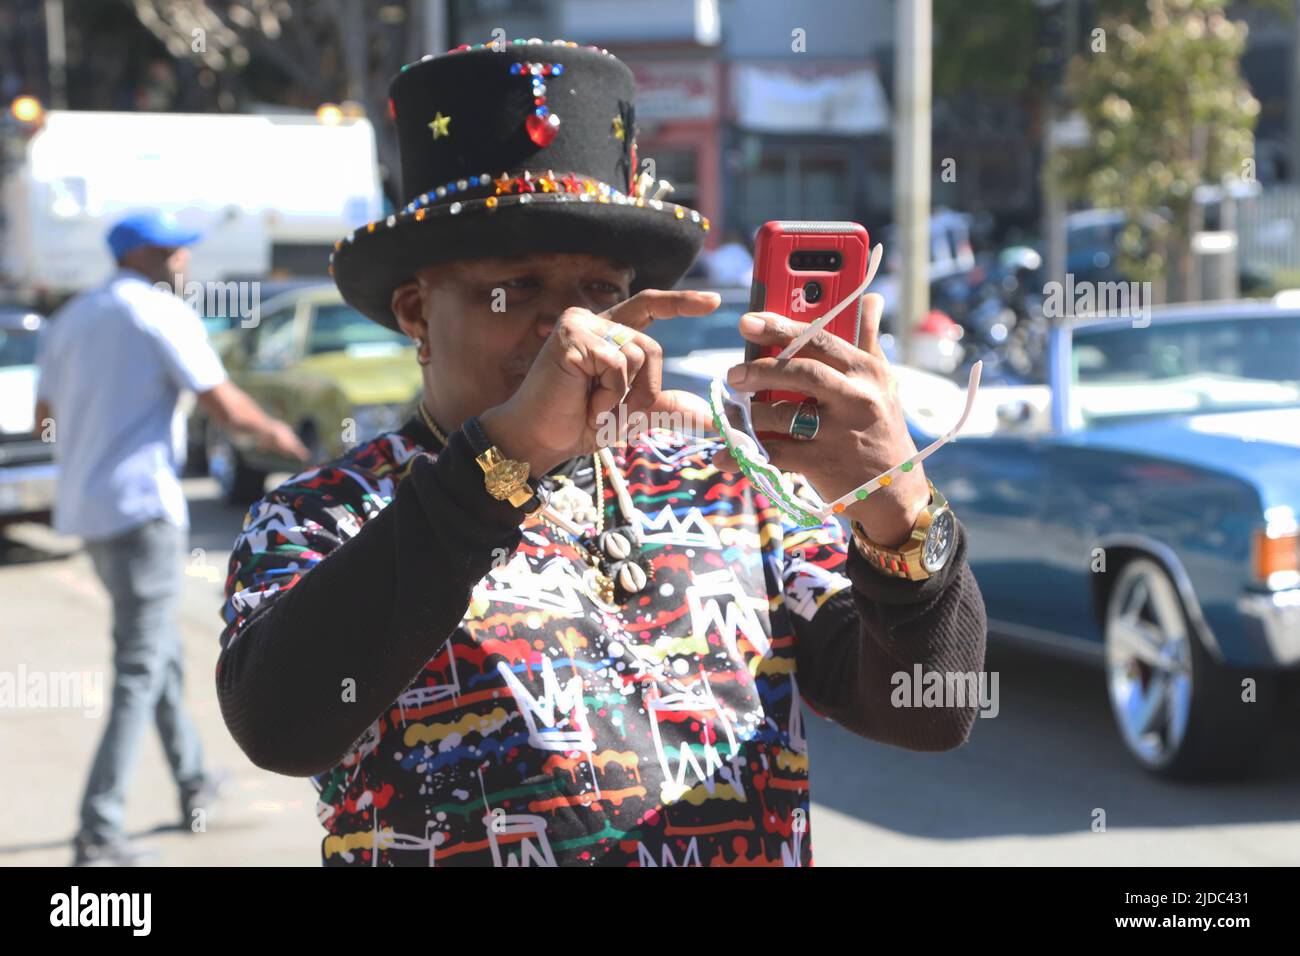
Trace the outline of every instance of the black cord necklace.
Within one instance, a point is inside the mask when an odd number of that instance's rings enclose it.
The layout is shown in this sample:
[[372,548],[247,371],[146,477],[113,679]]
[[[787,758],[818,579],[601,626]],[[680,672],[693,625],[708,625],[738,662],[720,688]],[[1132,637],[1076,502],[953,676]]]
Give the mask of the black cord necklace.
[[[544,512],[538,512],[538,519],[554,532],[563,535],[580,548],[590,569],[584,577],[590,593],[606,604],[622,603],[646,588],[654,577],[654,568],[634,544],[630,535],[620,528],[604,529],[605,512],[602,463],[600,453],[592,454],[595,485],[594,507],[596,512],[594,534],[590,538],[585,534],[576,537],[545,516]],[[445,448],[448,444],[448,438],[437,425],[421,401],[419,410],[424,423]],[[551,473],[550,478],[563,480],[577,487],[572,477],[581,466],[581,455],[559,471]]]

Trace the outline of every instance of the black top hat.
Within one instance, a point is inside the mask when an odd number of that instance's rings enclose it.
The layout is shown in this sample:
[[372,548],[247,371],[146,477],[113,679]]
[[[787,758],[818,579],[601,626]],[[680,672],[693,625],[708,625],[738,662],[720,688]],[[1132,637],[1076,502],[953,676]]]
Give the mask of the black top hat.
[[460,47],[404,66],[390,85],[389,109],[397,129],[401,160],[403,209],[336,242],[329,269],[344,299],[376,322],[397,328],[390,306],[393,291],[423,267],[459,259],[544,252],[586,252],[610,256],[636,269],[631,289],[670,288],[689,268],[702,246],[710,222],[697,211],[640,193],[635,141],[634,78],[627,66],[604,49],[563,41],[517,40]]

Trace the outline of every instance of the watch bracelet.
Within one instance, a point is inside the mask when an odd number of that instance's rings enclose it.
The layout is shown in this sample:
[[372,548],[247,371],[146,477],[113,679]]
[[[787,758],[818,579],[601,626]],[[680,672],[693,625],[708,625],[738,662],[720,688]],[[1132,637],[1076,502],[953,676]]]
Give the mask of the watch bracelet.
[[[872,568],[886,575],[917,581],[927,580],[934,573],[925,569],[921,556],[926,543],[922,540],[916,550],[914,563],[910,562],[904,549],[885,548],[871,541],[865,530],[856,519],[851,519],[850,526],[854,544],[860,554]],[[931,481],[927,480],[931,493],[930,499],[922,513],[949,507],[948,502]],[[910,532],[904,547],[910,542],[922,515],[919,515]]]
[[477,416],[470,416],[463,423],[461,427],[470,443],[476,457],[494,446],[484,431]]
[[[462,429],[473,450],[476,460],[485,453],[494,449],[504,458],[504,454],[500,452],[487,436],[477,416],[469,416],[462,425]],[[530,516],[545,506],[547,496],[541,489],[540,483],[534,484],[526,478],[518,491],[528,491],[529,496],[518,504],[510,498],[496,500],[508,501],[512,506],[520,509],[523,515]]]

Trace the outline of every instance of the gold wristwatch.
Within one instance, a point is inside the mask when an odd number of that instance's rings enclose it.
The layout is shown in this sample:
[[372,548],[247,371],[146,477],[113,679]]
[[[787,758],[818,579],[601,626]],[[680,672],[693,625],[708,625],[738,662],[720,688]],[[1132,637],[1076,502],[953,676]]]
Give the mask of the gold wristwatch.
[[955,546],[955,517],[946,500],[930,481],[931,501],[918,517],[906,542],[898,549],[885,548],[872,542],[858,522],[853,519],[851,526],[855,545],[871,566],[882,573],[917,581],[925,580],[945,566]]
[[476,460],[483,470],[486,490],[497,500],[504,500],[523,511],[523,515],[531,515],[545,505],[545,499],[528,483],[531,467],[529,463],[508,458],[488,439],[477,417],[471,417],[461,426],[476,455]]

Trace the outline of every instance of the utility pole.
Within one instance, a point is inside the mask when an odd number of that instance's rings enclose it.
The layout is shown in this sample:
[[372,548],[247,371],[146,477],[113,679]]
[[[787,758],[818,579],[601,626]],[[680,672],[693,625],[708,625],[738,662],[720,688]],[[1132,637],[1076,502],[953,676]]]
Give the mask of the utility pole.
[[[1065,113],[1063,73],[1076,48],[1078,15],[1077,0],[1038,0],[1040,15],[1046,18],[1060,18],[1044,36],[1048,48],[1038,51],[1044,62],[1042,77],[1050,84],[1043,133],[1043,161],[1045,170],[1050,169],[1057,150],[1067,144],[1062,136]],[[1044,249],[1045,282],[1065,283],[1068,253],[1066,219],[1068,208],[1065,197],[1053,175],[1048,174],[1042,177],[1042,226]]]
[[419,0],[423,7],[424,44],[426,53],[439,54],[451,47],[451,39],[448,34],[448,14],[446,0]]
[[1292,184],[1300,183],[1300,98],[1300,0],[1292,0],[1291,42],[1288,68],[1289,92],[1286,104],[1287,140],[1287,164],[1286,177],[1288,182]]
[[66,42],[62,0],[44,0],[44,19],[46,30],[48,73],[50,92],[49,106],[54,109],[67,109],[66,82]]
[[895,332],[900,361],[905,365],[912,359],[912,328],[929,312],[931,169],[931,124],[932,0],[902,0],[896,5],[895,114],[896,120],[893,147],[893,212],[900,244],[899,307]]

